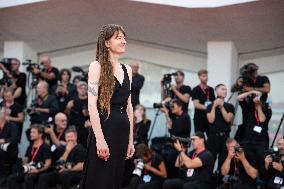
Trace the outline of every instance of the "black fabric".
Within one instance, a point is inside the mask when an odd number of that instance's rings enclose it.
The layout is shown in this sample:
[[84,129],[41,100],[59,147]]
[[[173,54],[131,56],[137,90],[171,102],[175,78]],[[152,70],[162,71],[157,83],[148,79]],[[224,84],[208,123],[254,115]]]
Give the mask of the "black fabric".
[[[155,168],[158,169],[159,169],[159,165],[163,162],[164,162],[164,161],[163,157],[156,153],[154,153],[150,161],[150,165]],[[151,181],[163,180],[164,179],[156,175],[152,172],[150,171],[146,171],[144,168],[144,175],[150,175],[151,177]]]
[[[212,134],[215,133],[223,132],[230,133],[231,129],[231,122],[226,122],[222,115],[221,109],[218,106],[215,111],[215,121],[211,124],[209,124],[209,134],[212,133]],[[224,102],[224,107],[226,111],[226,112],[234,114],[234,106],[232,104]],[[207,114],[211,112],[212,108],[213,105],[211,103],[207,108]]]
[[[256,186],[256,180],[251,178],[247,173],[245,169],[240,161],[234,161],[234,159],[231,160],[229,175],[234,175],[238,177],[239,179],[239,183],[241,183],[254,187]],[[256,169],[257,169],[257,163],[258,159],[249,151],[245,151],[245,156],[250,165]],[[238,173],[237,175],[235,172],[235,167],[237,167]]]
[[181,116],[175,116],[172,120],[172,129],[169,130],[171,135],[173,135],[185,138],[190,137],[191,125],[191,121],[189,116],[188,113],[184,112],[183,113]]
[[71,151],[68,155],[67,160],[66,158],[66,162],[71,162],[75,164],[82,162],[84,162],[86,158],[86,150],[82,145],[78,144],[71,150]]
[[56,97],[58,104],[59,108],[59,112],[64,112],[68,103],[70,99],[71,98],[67,95],[60,96],[56,95]]
[[[68,93],[68,97],[71,98],[77,95],[76,86],[72,83],[68,83],[67,86]],[[51,92],[52,95],[56,95],[55,92],[56,92],[56,88],[59,87],[57,86],[61,84],[57,84],[52,87],[52,92],[51,90],[52,94]]]
[[[19,112],[20,113],[24,113],[23,111],[23,107],[19,104],[16,102],[14,102],[9,108],[11,111],[10,115],[8,116],[13,117],[18,117]],[[14,121],[9,121],[10,123],[14,123],[18,128],[19,142],[21,139],[22,131],[23,127],[23,123],[13,122]],[[7,109],[5,101],[3,101],[0,103],[0,107],[6,107]]]
[[[43,143],[40,147],[40,148],[35,156],[33,160],[33,162],[37,163],[41,162],[44,163],[47,159],[51,159],[51,153],[50,148],[47,144]],[[25,158],[26,157],[28,158],[28,162],[31,162],[32,160],[32,152],[33,144],[31,144],[27,149],[25,154]]]
[[[199,85],[192,90],[192,100],[199,100],[199,103],[204,105],[204,104],[207,99],[207,95],[209,92],[209,99],[212,103],[215,99],[214,89],[212,87],[208,86],[207,89],[205,89],[206,94],[203,92]],[[195,109],[194,119],[201,118],[205,118],[206,120],[206,110],[200,110],[195,108]]]
[[[212,175],[214,166],[214,162],[213,157],[210,151],[206,150],[203,151],[197,154],[195,158],[199,158],[201,160],[202,164],[202,166],[198,168],[194,168],[194,171],[192,176],[191,177],[187,177],[187,169],[185,168],[181,168],[181,174],[183,174],[183,178],[185,178],[187,182],[195,182],[209,184],[209,185],[212,184]],[[189,157],[192,159],[195,153],[195,150],[189,152]]]
[[78,126],[80,127],[84,127],[84,125],[85,121],[89,118],[83,115],[83,109],[86,110],[88,110],[88,99],[81,99],[77,96],[74,96],[72,100],[74,105],[71,110],[69,117],[69,124],[72,125]]
[[[255,80],[256,81],[249,81],[250,85],[251,86],[255,88],[260,88],[264,87],[264,84],[270,84],[269,78],[266,76],[262,76],[258,75]],[[261,99],[262,102],[266,102],[267,98],[268,98],[268,94],[267,93],[263,93],[260,99]]]
[[17,74],[17,78],[16,85],[19,87],[21,87],[22,91],[21,95],[17,98],[15,98],[15,102],[19,103],[20,104],[24,107],[26,106],[26,82],[27,78],[25,73],[24,73],[21,72]]
[[[129,135],[130,125],[129,118],[126,111],[129,95],[130,97],[130,82],[125,65],[122,64],[122,68],[124,72],[124,78],[122,84],[116,79],[115,83],[114,92],[111,98],[110,105],[111,110],[109,116],[107,117],[106,113],[101,112],[99,113],[101,126],[103,134],[110,151],[110,155],[109,160],[105,161],[101,159],[97,156],[96,139],[93,131],[91,128],[88,140],[88,144],[87,159],[85,162],[84,167],[85,173],[79,188],[89,189],[93,189],[94,187],[102,189],[120,188],[122,181],[125,164],[125,159],[127,154],[127,150],[129,142]],[[99,93],[100,96],[100,90]]]
[[[267,189],[276,189],[281,188],[278,186],[284,186],[284,183],[280,184],[274,182],[275,178],[278,177],[282,179],[283,182],[284,177],[283,170],[282,172],[278,171],[275,169],[274,169],[272,165],[269,165],[268,169],[266,173],[267,183]],[[283,164],[281,161],[277,163],[282,163],[282,167],[283,165]]]
[[261,133],[258,133],[253,130],[256,125],[259,125],[258,124],[255,115],[255,108],[253,102],[252,102],[247,98],[240,102],[241,109],[242,107],[243,121],[244,135],[243,140],[246,141],[267,141],[269,140],[268,133],[268,124],[270,120],[272,115],[272,111],[269,105],[265,103],[262,109],[266,117],[266,120],[263,122],[259,124],[260,127],[262,128]]
[[[53,66],[49,72],[45,67],[42,71],[42,72],[49,73],[54,73],[55,76],[57,76],[53,79],[52,80],[44,79],[49,85],[49,92],[51,92],[51,90],[53,87],[53,86],[57,84],[59,73],[58,69],[54,67]],[[43,79],[42,76],[41,78]]]
[[5,143],[8,143],[17,144],[18,140],[18,133],[17,126],[15,124],[7,122],[5,122],[4,126],[1,130],[0,128],[0,139],[5,139]]
[[40,123],[47,122],[49,117],[54,117],[55,115],[59,110],[58,104],[56,98],[54,96],[50,95],[48,95],[46,99],[44,99],[38,98],[37,100],[36,107],[39,108],[45,108],[49,109],[49,113],[45,113],[39,112],[30,116],[31,118],[30,120],[32,124],[35,123]]
[[132,106],[135,108],[136,105],[140,104],[139,98],[140,94],[140,91],[143,86],[145,78],[141,75],[137,73],[138,74],[133,75],[132,79],[131,90],[131,94]]
[[[176,89],[182,94],[187,94],[191,95],[191,87],[186,85],[183,85],[179,88]],[[182,102],[183,106],[183,110],[184,112],[188,112],[188,107],[189,103],[185,103],[181,100],[172,92],[173,96],[173,99],[178,99]]]
[[161,189],[162,187],[163,182],[160,180],[156,180],[145,183],[143,181],[140,177],[136,176],[133,176],[130,181],[128,186],[127,189]]
[[146,122],[145,124],[143,120],[137,123],[135,123],[135,130],[134,137],[135,145],[143,143],[146,144],[148,144],[148,132],[150,128],[151,124],[151,120],[146,120]]

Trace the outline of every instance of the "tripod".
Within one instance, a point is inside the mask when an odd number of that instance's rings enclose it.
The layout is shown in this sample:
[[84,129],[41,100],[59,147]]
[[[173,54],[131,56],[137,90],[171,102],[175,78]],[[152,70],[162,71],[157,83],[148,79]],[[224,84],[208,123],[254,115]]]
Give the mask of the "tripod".
[[[271,145],[271,149],[273,147],[278,134],[280,129],[283,122],[284,116],[284,112],[281,119],[280,118],[280,123],[279,124],[276,132],[272,143]],[[284,134],[283,132],[283,136],[284,138]]]

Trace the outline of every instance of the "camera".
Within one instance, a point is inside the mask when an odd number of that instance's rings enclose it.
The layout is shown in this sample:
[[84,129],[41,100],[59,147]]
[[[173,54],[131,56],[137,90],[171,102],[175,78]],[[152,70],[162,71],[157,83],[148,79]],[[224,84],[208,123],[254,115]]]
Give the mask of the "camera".
[[73,72],[78,72],[82,74],[78,77],[80,81],[83,81],[87,82],[88,80],[88,73],[83,70],[82,68],[75,66],[73,66],[72,69]]
[[239,178],[233,175],[225,175],[222,180],[223,180],[224,183],[229,183],[230,184],[237,183],[239,179],[237,179]]
[[185,138],[173,135],[171,135],[171,138],[172,142],[176,142],[178,140],[183,146],[183,147],[187,148],[190,147],[191,143],[191,139],[189,138]]
[[7,70],[11,72],[11,63],[13,59],[14,58],[4,58],[0,61],[0,65],[1,63]]
[[238,146],[234,147],[235,154],[236,153],[243,153],[244,152],[244,148],[239,146]]
[[74,163],[72,162],[66,162],[63,160],[60,159],[56,161],[55,164],[55,169],[58,171],[63,168],[70,169],[72,169],[74,167]]
[[41,68],[40,64],[36,63],[32,63],[32,60],[28,59],[26,61],[21,64],[28,67],[26,67],[27,72],[32,72],[34,68],[41,69]]
[[9,149],[10,143],[3,143],[5,144],[0,144],[0,149],[4,151],[5,152],[7,152]]
[[134,175],[138,175],[136,176],[141,177],[144,166],[145,165],[143,159],[135,159],[134,162],[136,162],[136,165],[132,173]]
[[37,169],[41,169],[44,165],[44,163],[42,162],[34,163],[36,162],[29,162],[31,163],[22,166],[22,172],[24,173],[28,173],[32,171],[30,170]]
[[177,74],[177,72],[173,72],[175,73],[170,73],[164,74],[162,81],[162,84],[165,85],[170,84],[172,80],[172,78],[170,77],[178,75]]
[[274,148],[271,148],[266,151],[266,155],[270,155],[272,159],[272,162],[280,162],[281,160],[282,154],[280,154],[279,149],[276,147],[272,147]]
[[258,68],[259,67],[255,64],[253,63],[249,63],[240,68],[240,76],[237,80],[235,84],[233,86],[231,91],[234,92],[243,91],[243,87],[246,86],[252,86],[252,79],[251,79],[256,72],[257,72]]
[[34,115],[39,113],[37,111],[36,113],[37,101],[35,98],[31,103],[30,107],[26,108],[28,109],[26,110],[29,115]]

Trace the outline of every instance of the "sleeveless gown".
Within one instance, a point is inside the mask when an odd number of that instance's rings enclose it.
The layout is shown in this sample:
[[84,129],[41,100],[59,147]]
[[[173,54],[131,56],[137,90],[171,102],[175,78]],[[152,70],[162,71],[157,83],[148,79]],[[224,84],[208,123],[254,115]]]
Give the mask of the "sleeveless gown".
[[128,98],[130,94],[130,82],[125,65],[122,64],[122,68],[124,72],[124,78],[122,84],[115,77],[115,85],[113,95],[110,102],[110,114],[107,120],[106,115],[100,114],[100,121],[105,140],[108,145],[110,152],[110,158],[106,161],[98,158],[97,154],[96,141],[95,136],[92,129],[90,130],[88,140],[87,155],[86,160],[84,166],[84,175],[80,185],[80,189],[120,189],[123,178],[124,167],[128,144],[129,136],[130,125],[128,116],[126,111],[127,103]]

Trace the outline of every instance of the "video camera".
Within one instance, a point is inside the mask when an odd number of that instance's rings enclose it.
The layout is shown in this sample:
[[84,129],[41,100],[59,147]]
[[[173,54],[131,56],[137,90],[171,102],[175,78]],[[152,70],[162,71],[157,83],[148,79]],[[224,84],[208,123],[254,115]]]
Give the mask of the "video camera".
[[88,73],[84,71],[81,67],[74,66],[71,68],[73,72],[78,72],[82,74],[79,76],[79,80],[82,81],[83,81],[87,82],[88,80]]

